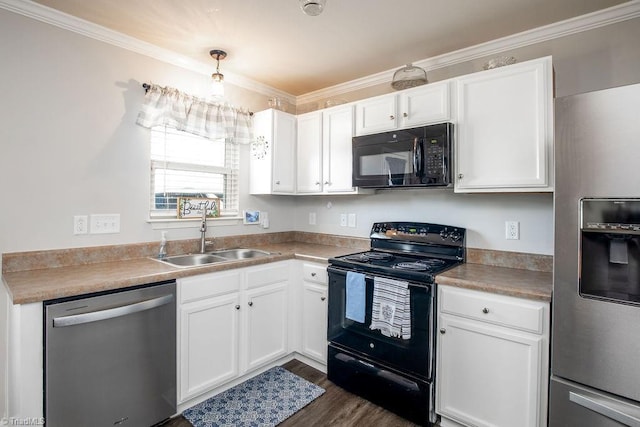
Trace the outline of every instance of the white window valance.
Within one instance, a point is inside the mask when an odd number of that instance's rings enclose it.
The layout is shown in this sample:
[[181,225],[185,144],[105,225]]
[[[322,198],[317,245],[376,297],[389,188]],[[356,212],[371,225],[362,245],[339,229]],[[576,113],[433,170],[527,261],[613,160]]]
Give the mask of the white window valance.
[[249,144],[252,140],[252,114],[247,110],[239,109],[225,103],[214,103],[181,92],[176,89],[152,84],[144,86],[147,90],[142,107],[137,119],[137,124],[150,129],[155,126],[165,126],[214,140],[223,138],[237,144]]

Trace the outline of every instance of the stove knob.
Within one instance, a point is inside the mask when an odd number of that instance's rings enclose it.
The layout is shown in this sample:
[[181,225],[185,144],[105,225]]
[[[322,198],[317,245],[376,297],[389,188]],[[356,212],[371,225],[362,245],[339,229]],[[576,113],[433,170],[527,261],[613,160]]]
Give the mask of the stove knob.
[[454,232],[451,233],[450,236],[449,236],[452,241],[455,242],[461,239],[462,237],[460,233],[454,231]]
[[439,234],[443,241],[444,240],[448,237],[448,232],[447,234],[446,228],[442,230]]

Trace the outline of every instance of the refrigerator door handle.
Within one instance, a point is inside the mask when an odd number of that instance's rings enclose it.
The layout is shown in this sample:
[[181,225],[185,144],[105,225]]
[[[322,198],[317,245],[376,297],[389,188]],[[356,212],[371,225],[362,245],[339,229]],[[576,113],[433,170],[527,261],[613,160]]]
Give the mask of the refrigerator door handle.
[[630,427],[640,427],[640,408],[636,409],[637,414],[628,413],[624,411],[624,406],[626,406],[633,411],[635,408],[622,402],[617,402],[612,400],[599,398],[592,396],[587,396],[573,392],[569,392],[569,400],[590,410]]

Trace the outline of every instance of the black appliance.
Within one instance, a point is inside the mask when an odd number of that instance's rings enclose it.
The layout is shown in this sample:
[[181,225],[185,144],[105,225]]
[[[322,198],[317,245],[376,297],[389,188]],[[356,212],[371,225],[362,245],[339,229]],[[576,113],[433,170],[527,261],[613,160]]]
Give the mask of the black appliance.
[[353,186],[374,188],[407,187],[451,186],[451,169],[453,127],[451,123],[438,124],[377,134],[356,137],[352,138],[353,178]]
[[[434,224],[407,222],[374,223],[370,234],[371,247],[369,251],[336,257],[329,260],[328,347],[328,378],[336,384],[419,424],[428,425],[436,421],[434,406],[435,332],[436,287],[434,279],[437,274],[465,262],[465,228]],[[406,285],[405,304],[390,308],[381,303],[380,289],[389,281],[397,285]],[[385,311],[403,315],[405,330],[398,336],[374,327]],[[358,274],[362,286],[356,310],[362,310],[361,318],[355,318],[349,312],[352,306],[348,282]]]

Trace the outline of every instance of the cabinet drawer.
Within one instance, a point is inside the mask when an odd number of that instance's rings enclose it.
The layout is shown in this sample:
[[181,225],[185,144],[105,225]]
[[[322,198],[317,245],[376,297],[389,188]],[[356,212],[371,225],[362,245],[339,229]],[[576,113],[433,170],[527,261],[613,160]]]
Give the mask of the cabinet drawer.
[[224,294],[236,291],[239,291],[241,282],[240,273],[239,269],[230,271],[206,274],[184,278],[178,280],[179,288],[180,302],[185,303],[201,299]]
[[440,312],[461,316],[485,322],[539,334],[544,333],[544,317],[545,303],[483,292],[475,291],[459,288],[443,286],[439,286],[439,302]]
[[322,284],[327,284],[327,275],[326,266],[322,265],[312,264],[303,264],[303,280],[306,281]]
[[252,267],[247,270],[247,287],[248,289],[276,283],[287,282],[289,279],[290,274],[289,263],[285,261],[285,262],[274,263]]

